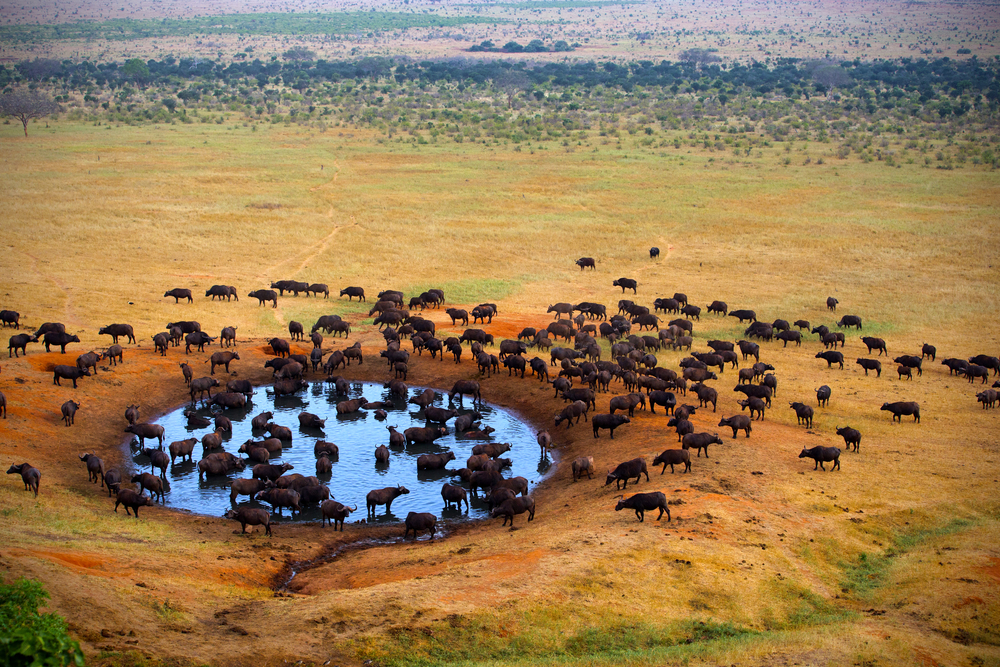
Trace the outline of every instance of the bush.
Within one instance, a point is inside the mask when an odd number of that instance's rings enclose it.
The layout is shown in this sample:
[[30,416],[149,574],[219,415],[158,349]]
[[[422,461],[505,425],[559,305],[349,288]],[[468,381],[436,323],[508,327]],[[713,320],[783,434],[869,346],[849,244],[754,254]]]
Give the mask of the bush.
[[0,664],[16,667],[32,667],[77,665],[82,667],[85,663],[78,643],[68,636],[65,619],[53,613],[39,614],[37,609],[50,597],[39,582],[22,578],[11,584],[0,584]]

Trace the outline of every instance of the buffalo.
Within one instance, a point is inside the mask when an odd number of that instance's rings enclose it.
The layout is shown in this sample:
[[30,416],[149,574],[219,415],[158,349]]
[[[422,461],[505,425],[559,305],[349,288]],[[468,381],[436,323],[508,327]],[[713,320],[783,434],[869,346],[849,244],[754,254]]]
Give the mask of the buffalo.
[[43,342],[46,352],[50,352],[50,346],[55,345],[60,347],[61,353],[65,354],[65,349],[68,344],[74,342],[80,342],[79,336],[56,332],[49,332],[44,335]]
[[386,514],[391,513],[391,505],[394,500],[401,495],[408,494],[409,490],[405,487],[397,485],[397,487],[388,487],[371,491],[367,494],[366,499],[367,508],[369,516],[374,517],[377,505],[386,505]]
[[8,469],[7,474],[20,474],[24,485],[24,490],[34,491],[34,495],[37,499],[41,474],[38,469],[25,462],[21,464],[13,465]]
[[664,465],[660,475],[665,474],[665,470],[668,464],[671,468],[672,475],[674,472],[674,466],[682,464],[685,466],[684,472],[687,473],[691,471],[691,464],[689,451],[682,449],[668,449],[653,459],[653,466],[660,464]]
[[743,430],[749,439],[752,428],[751,419],[745,415],[734,415],[734,417],[724,418],[719,422],[718,427],[727,426],[731,428],[733,432],[733,438],[736,439],[738,431]]
[[248,296],[251,298],[256,298],[259,302],[259,306],[263,306],[268,301],[273,302],[272,308],[276,308],[277,304],[278,294],[273,290],[258,289],[249,293]]
[[832,350],[816,353],[815,358],[824,359],[828,364],[828,368],[832,368],[832,363],[838,363],[841,369],[843,369],[844,356],[841,352]]
[[719,438],[718,434],[700,433],[688,433],[682,437],[682,446],[685,451],[691,448],[696,448],[698,457],[700,457],[703,448],[707,458],[709,457],[708,448],[710,444],[723,444],[723,441]]
[[193,297],[190,289],[182,288],[175,288],[164,293],[164,298],[172,297],[175,298],[175,304],[178,303],[181,298],[186,298],[189,303],[193,302]]
[[877,374],[879,378],[882,370],[881,363],[877,360],[858,358],[856,362],[859,365],[865,370],[865,375],[868,375],[869,370],[874,370]]
[[265,536],[272,536],[270,520],[270,514],[265,510],[257,508],[242,507],[235,509],[230,509],[224,514],[225,518],[231,519],[240,523],[242,530],[241,534],[245,534],[247,525],[254,526],[262,525],[265,529]]
[[77,388],[77,381],[80,377],[91,376],[90,368],[85,368],[81,369],[75,366],[61,365],[57,365],[53,367],[54,377],[53,384],[61,386],[61,379],[70,379],[73,383],[73,388]]
[[613,433],[615,429],[624,424],[630,423],[630,418],[625,415],[603,414],[596,414],[591,420],[594,435],[595,439],[599,437],[599,429],[609,429],[611,438],[613,440]]
[[127,514],[131,514],[130,507],[136,519],[138,517],[138,508],[141,506],[154,506],[155,504],[151,498],[139,492],[134,491],[130,489],[120,489],[117,495],[114,510],[117,513],[120,504],[124,506]]
[[533,521],[535,514],[535,503],[533,499],[529,497],[515,497],[505,501],[491,511],[491,517],[495,518],[503,515],[504,521],[502,525],[506,527],[508,520],[513,528],[513,517],[519,514],[528,513],[528,522]]
[[665,511],[670,522],[671,516],[665,495],[661,492],[649,492],[636,494],[627,499],[623,498],[618,501],[615,510],[619,511],[623,509],[633,509],[640,522],[644,522],[644,512],[659,509],[658,522],[662,517]]
[[620,464],[615,468],[609,471],[606,479],[605,486],[608,486],[613,480],[616,484],[616,489],[622,490],[621,482],[624,482],[624,488],[627,488],[628,481],[635,476],[635,483],[639,482],[644,473],[648,483],[649,479],[646,462],[643,458],[637,458]]
[[814,471],[818,467],[825,471],[824,462],[833,462],[834,464],[830,471],[840,469],[840,464],[839,457],[841,452],[840,448],[832,447],[817,446],[812,448],[802,450],[799,455],[799,458],[811,458],[815,460]]
[[853,445],[853,451],[858,452],[862,435],[857,429],[846,427],[836,427],[836,434],[842,437],[849,452],[852,448]]
[[433,540],[437,519],[435,515],[428,513],[409,512],[405,520],[405,527],[404,540],[408,537],[409,532],[412,530],[414,534],[414,538],[416,541],[419,531],[427,530],[430,534],[431,542]]
[[117,344],[119,337],[126,337],[130,343],[135,344],[136,340],[133,331],[133,326],[126,324],[112,324],[99,329],[99,335],[111,335],[114,344]]
[[889,403],[887,402],[882,404],[881,411],[891,411],[893,421],[901,421],[901,416],[908,416],[913,415],[915,424],[920,422],[920,410],[918,402],[899,402]]

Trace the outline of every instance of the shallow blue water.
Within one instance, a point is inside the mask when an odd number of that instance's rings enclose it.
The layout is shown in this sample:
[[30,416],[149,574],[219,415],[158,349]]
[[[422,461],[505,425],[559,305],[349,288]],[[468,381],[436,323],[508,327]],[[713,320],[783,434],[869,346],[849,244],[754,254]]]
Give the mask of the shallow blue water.
[[[388,424],[401,432],[412,426],[428,426],[419,407],[398,399],[387,410],[389,417],[379,422],[371,409],[338,418],[336,402],[363,396],[370,401],[389,401],[388,390],[375,383],[353,383],[348,396],[336,394],[332,384],[317,382],[295,395],[275,398],[266,394],[267,387],[258,387],[246,409],[220,411],[233,423],[233,434],[223,434],[223,449],[238,456],[238,449],[247,439],[264,440],[268,433],[252,430],[251,419],[265,410],[275,413],[272,422],[293,429],[293,438],[279,454],[273,454],[270,463],[289,462],[295,467],[289,472],[316,476],[314,446],[317,440],[333,441],[339,448],[339,457],[333,461],[333,472],[317,476],[329,487],[333,498],[349,506],[357,505],[359,510],[350,516],[350,521],[366,518],[365,496],[370,490],[400,484],[411,491],[393,501],[391,514],[386,515],[385,506],[378,506],[375,522],[400,521],[411,511],[428,512],[444,519],[487,518],[486,504],[470,498],[471,510],[445,510],[440,493],[443,483],[461,484],[452,472],[464,467],[474,445],[485,442],[510,442],[511,450],[502,456],[512,459],[514,465],[503,473],[505,477],[522,476],[529,480],[531,488],[542,479],[552,461],[541,458],[533,430],[512,413],[487,403],[478,408],[482,425],[497,429],[488,440],[470,439],[454,433],[454,419],[448,421],[448,434],[431,444],[392,449],[388,466],[377,466],[373,453],[380,444],[388,445]],[[177,463],[167,468],[165,505],[202,514],[220,516],[231,507],[229,489],[234,478],[252,478],[252,461],[245,469],[223,477],[198,478],[197,461],[204,455],[200,439],[215,427],[190,428],[183,412],[187,405],[155,421],[165,428],[164,449],[172,441],[198,437],[193,454],[194,463]],[[416,461],[419,454],[453,452],[457,456],[444,471],[417,471]],[[310,412],[328,421],[323,429],[300,429],[298,419],[300,412]],[[317,505],[303,507],[303,512],[294,516],[296,521],[318,521],[322,518]],[[239,496],[236,506],[271,508],[269,504]],[[137,453],[132,457],[138,469],[149,471],[148,457]],[[435,406],[448,408],[447,394],[436,390]],[[199,404],[195,414],[211,418],[216,414]],[[471,401],[466,397],[462,413],[471,412]],[[424,387],[410,387],[410,397],[418,395]],[[291,520],[288,508],[283,510],[283,520]],[[147,446],[155,446],[155,441],[147,441]]]

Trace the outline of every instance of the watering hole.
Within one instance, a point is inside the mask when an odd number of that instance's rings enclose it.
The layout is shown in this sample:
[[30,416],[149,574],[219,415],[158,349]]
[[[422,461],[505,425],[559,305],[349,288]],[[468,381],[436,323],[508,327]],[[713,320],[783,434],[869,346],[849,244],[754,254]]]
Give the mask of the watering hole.
[[[488,517],[488,508],[482,498],[470,498],[471,508],[445,510],[440,489],[445,482],[465,486],[454,473],[464,466],[475,445],[487,442],[510,443],[511,449],[502,457],[512,459],[512,466],[504,471],[504,477],[524,476],[533,488],[550,468],[551,460],[541,457],[533,430],[509,411],[487,403],[477,406],[482,427],[495,428],[488,440],[469,438],[454,432],[454,419],[448,421],[448,434],[430,444],[391,448],[389,464],[377,464],[373,453],[380,444],[389,445],[389,424],[401,432],[413,426],[427,426],[422,408],[393,396],[379,383],[352,383],[348,395],[337,394],[332,384],[317,381],[294,396],[268,396],[267,387],[256,387],[247,408],[222,410],[219,406],[185,405],[153,422],[165,428],[164,450],[169,442],[197,437],[192,463],[178,460],[166,469],[165,506],[218,517],[233,507],[259,507],[270,510],[270,504],[239,495],[235,506],[230,501],[230,485],[235,478],[251,478],[254,462],[248,461],[245,469],[222,476],[206,476],[200,481],[196,462],[204,456],[200,438],[214,431],[214,425],[192,428],[184,411],[211,419],[220,413],[232,420],[232,433],[223,433],[223,450],[238,456],[239,447],[250,438],[258,441],[268,437],[267,432],[252,429],[251,418],[265,411],[274,412],[272,422],[292,429],[292,442],[283,441],[282,452],[272,454],[269,464],[291,463],[293,474],[316,475],[337,501],[359,509],[349,520],[365,519],[365,498],[369,490],[398,485],[405,486],[411,493],[397,497],[387,515],[384,505],[377,508],[375,523],[401,521],[410,511],[431,513],[442,519],[475,519]],[[372,409],[338,417],[336,410],[337,402],[362,397],[370,401],[388,401],[386,421],[378,421]],[[317,476],[314,444],[320,439],[336,443],[340,454],[332,460],[332,472]],[[417,457],[422,454],[438,454],[450,451],[456,455],[444,470],[417,470]],[[299,427],[299,413],[307,411],[327,420],[323,429]],[[319,505],[306,505],[293,519],[297,521],[321,521]],[[133,461],[139,471],[150,471],[148,456],[133,452]],[[435,390],[434,406],[448,408],[447,393]],[[457,403],[451,406],[462,414],[472,412],[471,400],[466,398],[460,410]],[[409,387],[411,398],[423,391],[422,387]],[[292,520],[289,509],[285,508],[282,520]],[[155,441],[146,440],[147,447],[155,447]]]

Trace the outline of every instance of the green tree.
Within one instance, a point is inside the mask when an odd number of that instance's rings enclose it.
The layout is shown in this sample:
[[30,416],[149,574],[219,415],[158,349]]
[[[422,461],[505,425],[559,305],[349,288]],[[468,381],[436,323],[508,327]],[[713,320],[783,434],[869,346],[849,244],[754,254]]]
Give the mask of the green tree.
[[61,107],[49,96],[36,90],[15,89],[10,92],[0,95],[0,116],[13,116],[22,122],[25,136],[28,136],[27,127],[30,120],[58,112]]
[[0,584],[0,664],[16,667],[62,667],[72,665],[82,667],[85,663],[79,644],[68,636],[65,619],[53,613],[38,614],[38,608],[50,597],[39,582],[21,578],[11,584]]
[[139,58],[134,58],[127,61],[121,68],[122,77],[127,80],[141,86],[146,84],[150,78],[150,71],[148,65]]

